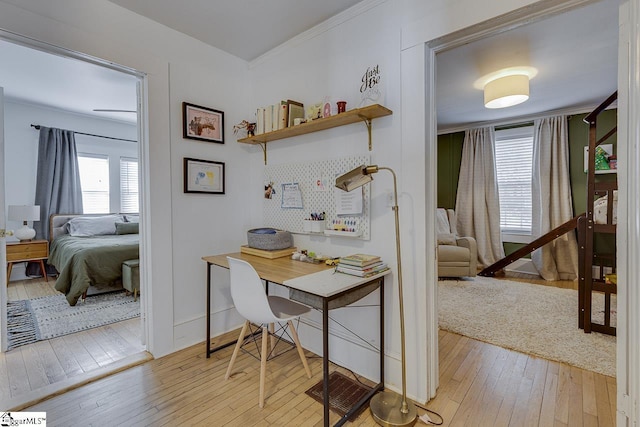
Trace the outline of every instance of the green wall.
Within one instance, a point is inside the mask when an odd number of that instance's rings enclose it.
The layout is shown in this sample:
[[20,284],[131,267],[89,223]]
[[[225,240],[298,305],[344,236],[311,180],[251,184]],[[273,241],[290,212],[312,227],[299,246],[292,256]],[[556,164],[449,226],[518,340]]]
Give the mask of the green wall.
[[437,202],[439,207],[454,209],[455,207],[457,189],[464,138],[464,131],[455,133],[438,136],[437,150],[438,154],[437,165]]
[[[438,170],[437,174],[438,184],[438,192],[437,197],[438,207],[455,208],[456,193],[465,132],[458,132],[438,136]],[[584,213],[586,209],[586,186],[587,176],[584,170],[584,147],[588,145],[589,126],[582,120],[588,114],[581,114],[568,117],[568,132],[570,156],[570,175],[572,192],[574,215]],[[598,138],[603,137],[617,122],[617,110],[607,110],[598,117]],[[612,252],[615,248],[615,243],[612,236],[598,236],[597,249],[603,252]],[[515,243],[504,243],[505,254],[511,253],[525,245]],[[616,181],[616,174],[596,175],[596,181]],[[614,145],[614,153],[617,153],[617,135],[614,135],[606,142]]]

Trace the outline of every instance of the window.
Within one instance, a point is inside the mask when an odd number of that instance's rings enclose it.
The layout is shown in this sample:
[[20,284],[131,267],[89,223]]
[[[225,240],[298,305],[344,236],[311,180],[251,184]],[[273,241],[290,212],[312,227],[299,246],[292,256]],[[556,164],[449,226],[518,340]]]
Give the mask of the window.
[[518,241],[518,239],[510,238],[503,235],[531,235],[532,219],[532,188],[533,126],[528,126],[512,129],[496,130],[495,135],[496,139],[495,144],[496,167],[500,204],[500,223],[504,241]]
[[109,213],[109,160],[107,156],[84,154],[78,154],[78,161],[82,191],[83,203],[83,213]]
[[138,163],[137,159],[122,157],[120,159],[120,192],[121,196],[120,205],[120,212],[125,213],[137,213],[139,210],[139,200],[138,196],[139,192],[138,187]]

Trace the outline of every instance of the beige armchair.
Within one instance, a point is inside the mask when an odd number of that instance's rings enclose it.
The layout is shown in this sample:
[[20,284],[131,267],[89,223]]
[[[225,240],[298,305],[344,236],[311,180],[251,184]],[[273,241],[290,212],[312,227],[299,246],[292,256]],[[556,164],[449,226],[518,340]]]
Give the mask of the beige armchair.
[[477,275],[477,245],[476,240],[472,237],[457,237],[455,212],[451,209],[438,208],[436,216],[437,220],[437,235],[438,245],[437,249],[438,267],[438,277],[472,277]]

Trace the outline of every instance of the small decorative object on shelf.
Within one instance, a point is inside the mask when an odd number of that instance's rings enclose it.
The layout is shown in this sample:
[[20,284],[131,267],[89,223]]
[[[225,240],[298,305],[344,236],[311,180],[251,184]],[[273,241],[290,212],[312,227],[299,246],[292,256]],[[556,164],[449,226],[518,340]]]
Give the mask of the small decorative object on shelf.
[[338,109],[338,113],[344,113],[346,110],[346,106],[347,102],[345,101],[338,101],[337,104]]
[[255,136],[255,133],[256,123],[251,123],[246,120],[242,120],[241,122],[235,125],[234,124],[233,131],[234,129],[234,133],[236,136],[241,129],[245,129],[247,133],[247,137],[251,137]]

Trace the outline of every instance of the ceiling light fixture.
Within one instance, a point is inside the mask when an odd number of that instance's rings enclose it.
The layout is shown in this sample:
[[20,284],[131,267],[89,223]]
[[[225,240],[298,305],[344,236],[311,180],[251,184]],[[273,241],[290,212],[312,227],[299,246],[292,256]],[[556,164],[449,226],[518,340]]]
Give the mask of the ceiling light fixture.
[[488,81],[484,87],[484,103],[486,108],[495,109],[513,106],[524,102],[529,99],[529,76],[522,74],[515,74]]

